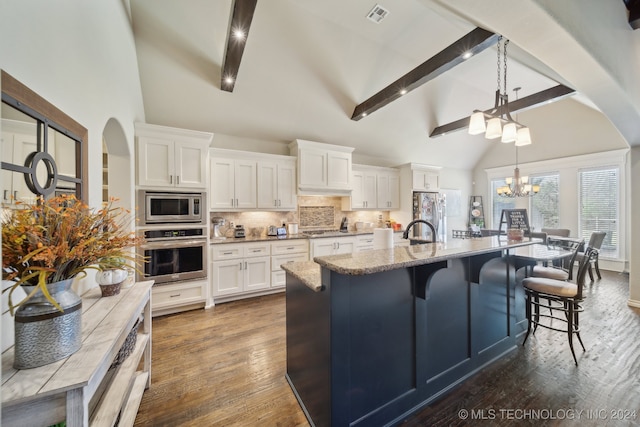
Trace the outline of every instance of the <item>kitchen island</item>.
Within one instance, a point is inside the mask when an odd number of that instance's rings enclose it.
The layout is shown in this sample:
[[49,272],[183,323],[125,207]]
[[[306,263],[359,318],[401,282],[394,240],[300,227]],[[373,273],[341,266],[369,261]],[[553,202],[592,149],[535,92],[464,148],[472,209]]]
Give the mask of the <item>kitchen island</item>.
[[526,331],[524,294],[519,284],[523,261],[511,255],[516,247],[541,242],[537,239],[514,242],[497,236],[477,239],[454,239],[446,243],[427,244],[316,258],[311,262],[285,264],[286,280],[287,379],[311,424],[318,426],[392,425],[436,399],[479,370],[515,348],[517,336]]

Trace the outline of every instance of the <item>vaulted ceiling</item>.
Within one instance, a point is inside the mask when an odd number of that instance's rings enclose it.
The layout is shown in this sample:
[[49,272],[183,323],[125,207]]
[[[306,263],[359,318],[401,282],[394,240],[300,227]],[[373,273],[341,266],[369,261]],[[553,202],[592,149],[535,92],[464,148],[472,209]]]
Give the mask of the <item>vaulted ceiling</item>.
[[[493,25],[465,18],[442,0],[377,1],[390,12],[378,25],[365,18],[377,0],[258,0],[233,93],[221,90],[221,73],[232,0],[131,0],[132,18],[147,122],[213,132],[273,145],[271,152],[285,152],[285,143],[298,138],[354,147],[358,156],[382,159],[390,165],[410,161],[460,168],[471,168],[491,143],[460,131],[437,139],[428,136],[437,127],[467,116],[475,109],[491,108],[496,84],[496,48],[489,48],[359,120],[350,119],[356,106],[479,26],[495,32]],[[510,38],[508,68],[508,91],[521,86],[518,96],[522,98],[560,84],[578,89]],[[579,89],[573,98],[589,106],[593,106]]]

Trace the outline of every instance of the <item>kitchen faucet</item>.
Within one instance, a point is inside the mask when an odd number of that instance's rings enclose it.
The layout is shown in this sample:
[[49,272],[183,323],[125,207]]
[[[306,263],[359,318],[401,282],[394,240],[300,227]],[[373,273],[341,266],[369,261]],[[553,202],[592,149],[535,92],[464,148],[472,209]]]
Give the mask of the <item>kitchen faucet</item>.
[[421,219],[417,219],[410,222],[403,233],[403,239],[408,239],[410,228],[416,223],[420,222],[425,224],[431,229],[433,237],[433,242],[437,242],[437,236],[436,231],[434,226],[431,222]]

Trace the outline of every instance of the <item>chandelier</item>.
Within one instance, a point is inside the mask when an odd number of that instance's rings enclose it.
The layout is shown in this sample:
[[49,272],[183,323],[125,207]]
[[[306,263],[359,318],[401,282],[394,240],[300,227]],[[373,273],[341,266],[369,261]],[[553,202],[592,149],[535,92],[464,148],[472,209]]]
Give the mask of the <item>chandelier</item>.
[[506,185],[497,188],[497,194],[500,196],[509,198],[522,197],[530,197],[538,193],[540,189],[540,185],[530,185],[528,176],[520,176],[520,171],[518,167],[518,147],[516,143],[516,164],[513,176],[505,178]]
[[[494,109],[487,111],[474,110],[470,118],[468,133],[474,136],[485,132],[485,138],[490,139],[501,138],[501,142],[506,143],[515,142],[515,146],[522,146],[532,144],[529,128],[519,123],[511,117],[508,100],[507,89],[507,47],[509,43],[508,39],[504,40],[501,35],[498,40],[497,49],[497,88],[495,94]],[[501,68],[501,49],[503,54],[503,62]],[[501,91],[501,82],[502,84],[502,94]]]

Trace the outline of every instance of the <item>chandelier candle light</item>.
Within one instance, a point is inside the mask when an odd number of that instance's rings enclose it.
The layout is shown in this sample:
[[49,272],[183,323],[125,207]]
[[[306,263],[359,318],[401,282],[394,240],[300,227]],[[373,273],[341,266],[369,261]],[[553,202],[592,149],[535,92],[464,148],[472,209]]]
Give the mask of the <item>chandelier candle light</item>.
[[533,185],[529,184],[529,176],[520,176],[520,171],[518,167],[518,148],[516,144],[516,165],[514,171],[513,177],[509,177],[505,178],[506,185],[497,188],[497,193],[499,196],[512,198],[517,197],[529,197],[538,193],[540,189],[540,185]]
[[[485,138],[490,139],[501,138],[501,142],[506,143],[515,142],[515,146],[522,146],[532,144],[529,128],[519,123],[511,117],[508,100],[507,89],[507,47],[510,40],[505,40],[500,36],[497,46],[497,89],[495,93],[495,101],[493,109],[488,111],[484,111],[475,110],[471,116],[468,130],[469,134],[474,135],[485,133]],[[502,43],[503,61],[503,66],[501,69],[501,45]],[[502,94],[501,91],[501,82],[502,84]]]

